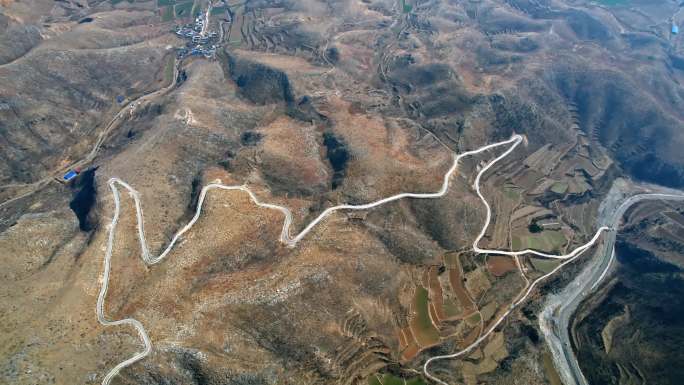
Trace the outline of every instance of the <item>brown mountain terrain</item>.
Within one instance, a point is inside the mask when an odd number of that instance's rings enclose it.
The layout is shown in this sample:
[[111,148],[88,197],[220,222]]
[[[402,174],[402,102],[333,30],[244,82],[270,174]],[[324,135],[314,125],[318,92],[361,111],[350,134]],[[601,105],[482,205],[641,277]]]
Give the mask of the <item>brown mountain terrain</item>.
[[[489,330],[532,281],[555,268],[558,262],[539,258],[476,254],[469,249],[485,221],[485,208],[472,187],[479,169],[506,149],[498,148],[463,159],[441,199],[402,199],[370,210],[334,212],[292,249],[279,242],[283,214],[256,206],[243,191],[209,191],[200,218],[159,265],[141,262],[134,199],[122,192],[119,224],[112,230],[114,200],[107,180],[120,177],[139,192],[150,251],[156,256],[194,215],[202,186],[214,182],[248,186],[260,200],[290,208],[297,233],[327,208],[341,204],[363,204],[403,192],[437,192],[456,154],[522,133],[525,142],[483,176],[482,191],[492,206],[492,220],[480,247],[567,253],[593,237],[598,203],[616,176],[625,176],[675,187],[684,186],[682,110],[684,72],[681,36],[670,35],[670,17],[679,17],[674,1],[655,8],[637,0],[611,6],[575,1],[400,1],[386,0],[213,2],[210,29],[220,31],[214,57],[181,55],[187,41],[175,34],[175,26],[195,21],[188,15],[206,10],[208,1],[8,1],[0,2],[0,256],[3,267],[0,294],[0,382],[16,384],[100,384],[110,369],[143,349],[137,333],[128,326],[103,327],[95,312],[109,230],[114,232],[111,278],[105,304],[107,319],[135,318],[143,324],[154,346],[150,355],[119,372],[112,384],[351,384],[428,383],[421,366],[431,356],[462,350]],[[467,356],[433,363],[430,371],[448,383],[544,384],[557,379],[536,328],[536,315],[544,293],[568,281],[579,265],[563,268]],[[73,182],[56,181],[77,165],[83,170]]]

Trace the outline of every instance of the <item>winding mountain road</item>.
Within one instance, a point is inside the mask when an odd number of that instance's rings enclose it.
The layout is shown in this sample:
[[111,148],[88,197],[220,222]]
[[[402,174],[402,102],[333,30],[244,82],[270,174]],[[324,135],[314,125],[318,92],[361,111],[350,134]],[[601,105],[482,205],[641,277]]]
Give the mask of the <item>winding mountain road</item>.
[[458,154],[454,157],[453,164],[444,176],[441,189],[434,193],[402,193],[362,205],[340,205],[328,208],[312,221],[297,235],[291,237],[292,214],[290,210],[283,206],[261,202],[251,190],[244,185],[224,185],[218,181],[202,187],[195,214],[191,220],[175,234],[167,246],[156,258],[150,254],[148,245],[145,237],[143,211],[138,192],[127,183],[117,178],[111,178],[108,182],[114,199],[115,209],[108,231],[109,231],[104,259],[104,269],[101,288],[97,300],[96,311],[99,322],[106,326],[128,325],[135,328],[144,344],[145,349],[117,365],[109,371],[102,381],[102,385],[108,385],[113,377],[117,375],[122,369],[146,357],[151,351],[152,347],[151,342],[142,324],[133,318],[111,321],[105,315],[104,307],[110,276],[115,231],[118,224],[120,213],[120,200],[119,185],[127,190],[135,202],[138,236],[143,261],[151,265],[161,262],[171,251],[182,235],[191,229],[201,215],[204,201],[208,192],[213,189],[228,190],[237,190],[247,193],[257,206],[282,212],[284,216],[283,226],[280,236],[280,241],[289,247],[295,247],[317,224],[336,211],[343,210],[367,210],[387,203],[406,198],[426,199],[443,197],[448,191],[450,180],[462,158],[482,153],[489,150],[508,145],[511,145],[505,152],[481,171],[477,178],[478,192],[480,177],[492,164],[506,156],[523,141],[523,136],[514,134],[510,139],[503,141],[483,146],[477,149]]
[[201,215],[204,201],[208,192],[212,189],[241,191],[248,194],[251,200],[259,207],[280,211],[284,216],[283,225],[280,236],[280,241],[289,247],[294,247],[319,223],[337,210],[367,210],[387,203],[406,198],[423,199],[432,199],[444,196],[448,190],[451,177],[457,169],[461,159],[503,146],[509,146],[504,152],[488,163],[478,172],[473,187],[486,209],[486,218],[483,228],[473,243],[472,248],[477,253],[505,255],[516,257],[526,254],[533,254],[540,257],[564,260],[556,268],[527,285],[526,289],[510,304],[507,311],[471,345],[460,351],[452,354],[432,357],[425,362],[423,370],[427,377],[443,385],[448,385],[428,371],[429,365],[438,360],[454,358],[465,354],[486,339],[516,307],[526,300],[536,285],[575,259],[595,244],[603,232],[610,230],[609,226],[601,226],[589,242],[564,255],[555,255],[528,249],[519,251],[513,251],[482,249],[478,245],[485,234],[491,220],[491,208],[480,190],[480,182],[482,175],[498,162],[510,154],[525,138],[516,134],[507,140],[483,146],[475,150],[464,152],[455,156],[452,165],[445,175],[440,190],[433,193],[401,193],[363,205],[339,205],[326,209],[295,236],[291,236],[292,214],[288,207],[262,202],[246,185],[225,185],[217,181],[204,186],[200,194],[195,214],[191,220],[175,234],[165,249],[156,257],[151,255],[145,237],[143,211],[138,192],[127,183],[117,178],[111,178],[108,183],[113,195],[115,206],[115,211],[110,224],[104,260],[104,270],[101,288],[98,297],[96,309],[98,321],[105,326],[127,325],[135,328],[144,344],[144,350],[117,365],[109,371],[102,381],[102,385],[107,385],[124,368],[144,358],[151,353],[152,345],[150,339],[141,323],[133,318],[111,321],[105,317],[104,307],[110,276],[114,237],[120,214],[120,198],[119,185],[127,190],[135,202],[138,236],[143,261],[151,265],[161,262],[171,251],[182,235],[191,229]]
[[486,208],[486,213],[485,222],[482,229],[472,244],[472,248],[474,252],[480,254],[484,253],[488,254],[505,255],[516,257],[527,254],[531,254],[546,258],[564,260],[559,265],[549,272],[529,283],[523,273],[519,262],[516,258],[516,263],[527,283],[526,289],[511,303],[506,311],[483,333],[471,344],[465,348],[455,353],[444,355],[434,356],[425,361],[423,368],[425,376],[438,383],[444,385],[448,385],[446,382],[431,374],[428,368],[431,363],[439,360],[456,358],[465,355],[485,340],[505,319],[514,309],[526,300],[538,283],[542,281],[555,273],[567,264],[573,261],[596,243],[603,232],[611,230],[608,226],[600,226],[590,241],[578,247],[574,250],[567,254],[561,255],[550,254],[528,249],[517,251],[510,251],[490,249],[483,249],[478,246],[479,243],[484,236],[491,221],[491,207],[482,194],[480,187],[480,180],[483,174],[489,170],[492,166],[504,158],[514,150],[515,144],[506,151],[484,166],[477,175],[473,186],[478,196]]

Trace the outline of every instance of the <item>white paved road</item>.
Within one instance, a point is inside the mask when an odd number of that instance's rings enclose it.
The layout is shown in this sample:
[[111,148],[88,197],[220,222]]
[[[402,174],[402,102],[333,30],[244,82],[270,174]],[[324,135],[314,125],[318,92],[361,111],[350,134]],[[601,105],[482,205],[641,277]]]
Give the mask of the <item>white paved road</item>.
[[296,236],[292,237],[290,231],[292,223],[292,212],[284,206],[261,202],[251,190],[243,185],[232,186],[224,185],[219,182],[209,184],[203,187],[200,194],[195,215],[187,224],[176,233],[168,245],[161,254],[155,257],[150,254],[145,236],[143,211],[138,192],[132,186],[117,178],[109,179],[108,184],[114,197],[115,209],[114,215],[110,224],[104,260],[104,270],[101,289],[98,298],[96,309],[98,319],[100,323],[106,326],[125,325],[133,326],[138,332],[145,346],[144,350],[115,366],[104,378],[102,384],[108,385],[113,377],[117,375],[122,369],[146,357],[151,351],[151,342],[142,324],[133,318],[111,321],[106,318],[104,310],[104,304],[109,283],[111,259],[113,251],[114,236],[120,213],[120,195],[118,186],[122,187],[128,191],[134,200],[136,209],[138,236],[142,254],[142,259],[148,264],[156,264],[163,260],[171,251],[182,235],[191,229],[201,215],[203,204],[207,193],[212,189],[231,190],[237,190],[247,193],[255,204],[261,207],[281,211],[284,216],[284,220],[280,240],[289,247],[294,247],[300,241],[319,223],[335,211],[342,210],[367,210],[394,201],[405,198],[414,198],[418,199],[437,198],[444,196],[448,190],[451,177],[458,167],[460,159],[503,146],[510,145],[504,156],[500,156],[497,160],[508,154],[523,141],[523,136],[514,134],[510,139],[504,141],[483,146],[475,150],[465,152],[455,156],[452,166],[445,175],[440,190],[434,193],[403,193],[391,196],[371,203],[360,205],[340,205],[328,208],[312,221]]
[[138,236],[143,260],[148,264],[156,264],[163,260],[171,251],[182,235],[191,229],[201,215],[203,204],[207,193],[213,189],[241,191],[247,193],[257,206],[282,212],[284,219],[280,237],[280,241],[290,247],[294,247],[320,222],[336,211],[341,210],[366,210],[404,198],[425,199],[432,199],[444,196],[448,190],[451,177],[456,170],[462,158],[482,153],[490,150],[509,145],[506,150],[480,170],[473,186],[486,208],[486,220],[482,230],[473,243],[473,250],[478,253],[489,253],[514,256],[526,254],[534,254],[541,257],[566,260],[551,272],[532,282],[520,298],[509,306],[509,310],[491,327],[471,345],[462,351],[449,355],[433,357],[427,360],[423,368],[426,376],[441,384],[447,384],[430,374],[428,370],[429,364],[437,360],[457,357],[464,354],[486,339],[500,324],[510,312],[527,298],[537,283],[549,276],[568,263],[595,244],[600,235],[608,227],[601,227],[590,241],[565,255],[554,255],[533,250],[511,251],[482,249],[477,246],[484,235],[491,219],[491,208],[480,192],[480,182],[482,175],[496,163],[510,154],[523,140],[522,135],[513,135],[510,139],[488,145],[456,155],[451,167],[444,176],[441,189],[433,193],[402,193],[362,205],[340,205],[328,208],[312,221],[297,235],[291,237],[292,212],[284,206],[261,202],[249,188],[243,185],[232,186],[220,184],[220,181],[204,186],[200,194],[195,215],[187,224],[176,233],[166,248],[156,257],[151,255],[145,237],[143,211],[137,190],[118,178],[111,178],[108,183],[114,197],[115,211],[110,225],[104,261],[104,270],[102,284],[97,303],[96,311],[99,322],[106,326],[125,325],[133,326],[138,332],[145,346],[144,350],[115,366],[104,378],[102,384],[106,385],[124,368],[146,357],[152,350],[151,342],[142,324],[133,318],[111,321],[105,317],[104,306],[110,275],[110,267],[113,250],[114,236],[120,213],[120,204],[119,185],[127,190],[135,201]]
[[[503,153],[483,167],[477,175],[473,186],[478,196],[486,208],[486,213],[485,222],[482,229],[474,241],[472,247],[473,251],[479,254],[483,253],[501,255],[505,255],[516,257],[527,254],[532,254],[543,258],[560,259],[564,261],[551,271],[533,281],[529,284],[524,292],[510,304],[506,312],[501,315],[494,323],[471,344],[465,348],[457,352],[451,354],[435,356],[428,359],[423,366],[423,371],[426,376],[437,383],[444,385],[449,384],[429,372],[429,365],[434,362],[439,360],[456,358],[465,355],[489,337],[489,336],[504,320],[515,308],[526,300],[538,283],[552,275],[566,265],[574,260],[584,252],[590,248],[596,243],[603,232],[611,229],[606,226],[601,226],[596,232],[590,241],[578,247],[574,250],[567,254],[561,255],[550,254],[528,249],[517,251],[511,251],[479,248],[478,244],[484,236],[491,221],[491,208],[489,204],[481,193],[480,184],[481,177],[495,164],[510,154],[519,142],[517,142]],[[519,262],[516,260],[517,265],[520,268]]]

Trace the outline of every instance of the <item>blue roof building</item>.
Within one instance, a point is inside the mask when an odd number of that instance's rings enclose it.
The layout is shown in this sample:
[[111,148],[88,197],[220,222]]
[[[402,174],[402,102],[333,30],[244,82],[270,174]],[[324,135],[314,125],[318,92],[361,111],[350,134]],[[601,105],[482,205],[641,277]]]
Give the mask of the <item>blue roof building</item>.
[[679,30],[678,26],[673,21],[672,26],[672,34],[678,34]]
[[63,177],[63,181],[67,182],[75,178],[78,174],[77,172],[73,170],[69,170]]

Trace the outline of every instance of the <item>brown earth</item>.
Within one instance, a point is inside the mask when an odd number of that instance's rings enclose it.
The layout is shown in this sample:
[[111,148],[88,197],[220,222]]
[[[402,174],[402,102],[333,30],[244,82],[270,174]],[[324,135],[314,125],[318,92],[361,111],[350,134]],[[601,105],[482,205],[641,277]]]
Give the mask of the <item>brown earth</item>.
[[[437,192],[454,154],[521,133],[527,142],[483,177],[483,191],[492,205],[493,219],[481,246],[513,248],[515,236],[528,230],[529,220],[546,221],[568,238],[568,249],[585,242],[593,232],[598,202],[615,176],[624,175],[674,186],[682,186],[681,132],[684,72],[681,37],[667,34],[676,6],[599,7],[582,1],[408,1],[404,11],[393,1],[268,1],[230,2],[235,22],[228,26],[224,14],[211,17],[232,33],[214,60],[184,58],[176,82],[167,69],[183,41],[170,32],[175,22],[161,23],[156,1],[66,1],[34,0],[0,4],[0,257],[3,267],[0,291],[0,382],[16,384],[96,384],[110,369],[142,348],[136,332],[127,327],[102,327],[94,315],[113,204],[107,180],[118,176],[139,191],[144,212],[146,237],[154,254],[164,249],[174,233],[192,218],[201,186],[212,181],[248,185],[261,200],[290,207],[298,231],[328,206],[364,203],[402,192]],[[152,355],[122,371],[113,384],[237,384],[364,383],[377,372],[413,378],[429,355],[452,353],[477,338],[521,290],[522,281],[509,257],[475,255],[468,251],[484,220],[484,208],[471,187],[477,170],[503,149],[464,159],[443,198],[404,200],[363,212],[338,212],[327,218],[293,249],[278,242],[283,216],[279,212],[255,206],[242,191],[211,191],[200,218],[162,263],[148,267],[141,262],[133,200],[125,193],[115,241],[110,286],[104,311],[110,319],[133,317],[143,323],[153,343]],[[464,381],[463,368],[472,364],[466,380],[491,384],[546,383],[534,313],[542,296],[537,294],[528,306],[514,313],[472,359],[439,361],[431,369],[448,382]],[[427,316],[435,322],[439,340],[418,344],[414,334],[415,289],[421,284],[428,292]],[[104,144],[72,184],[56,183],[70,163],[86,158],[101,134]],[[683,236],[672,213],[669,220],[648,233],[678,243]],[[527,207],[541,208],[534,213],[511,219]],[[134,101],[147,94],[156,95],[138,105]]]

